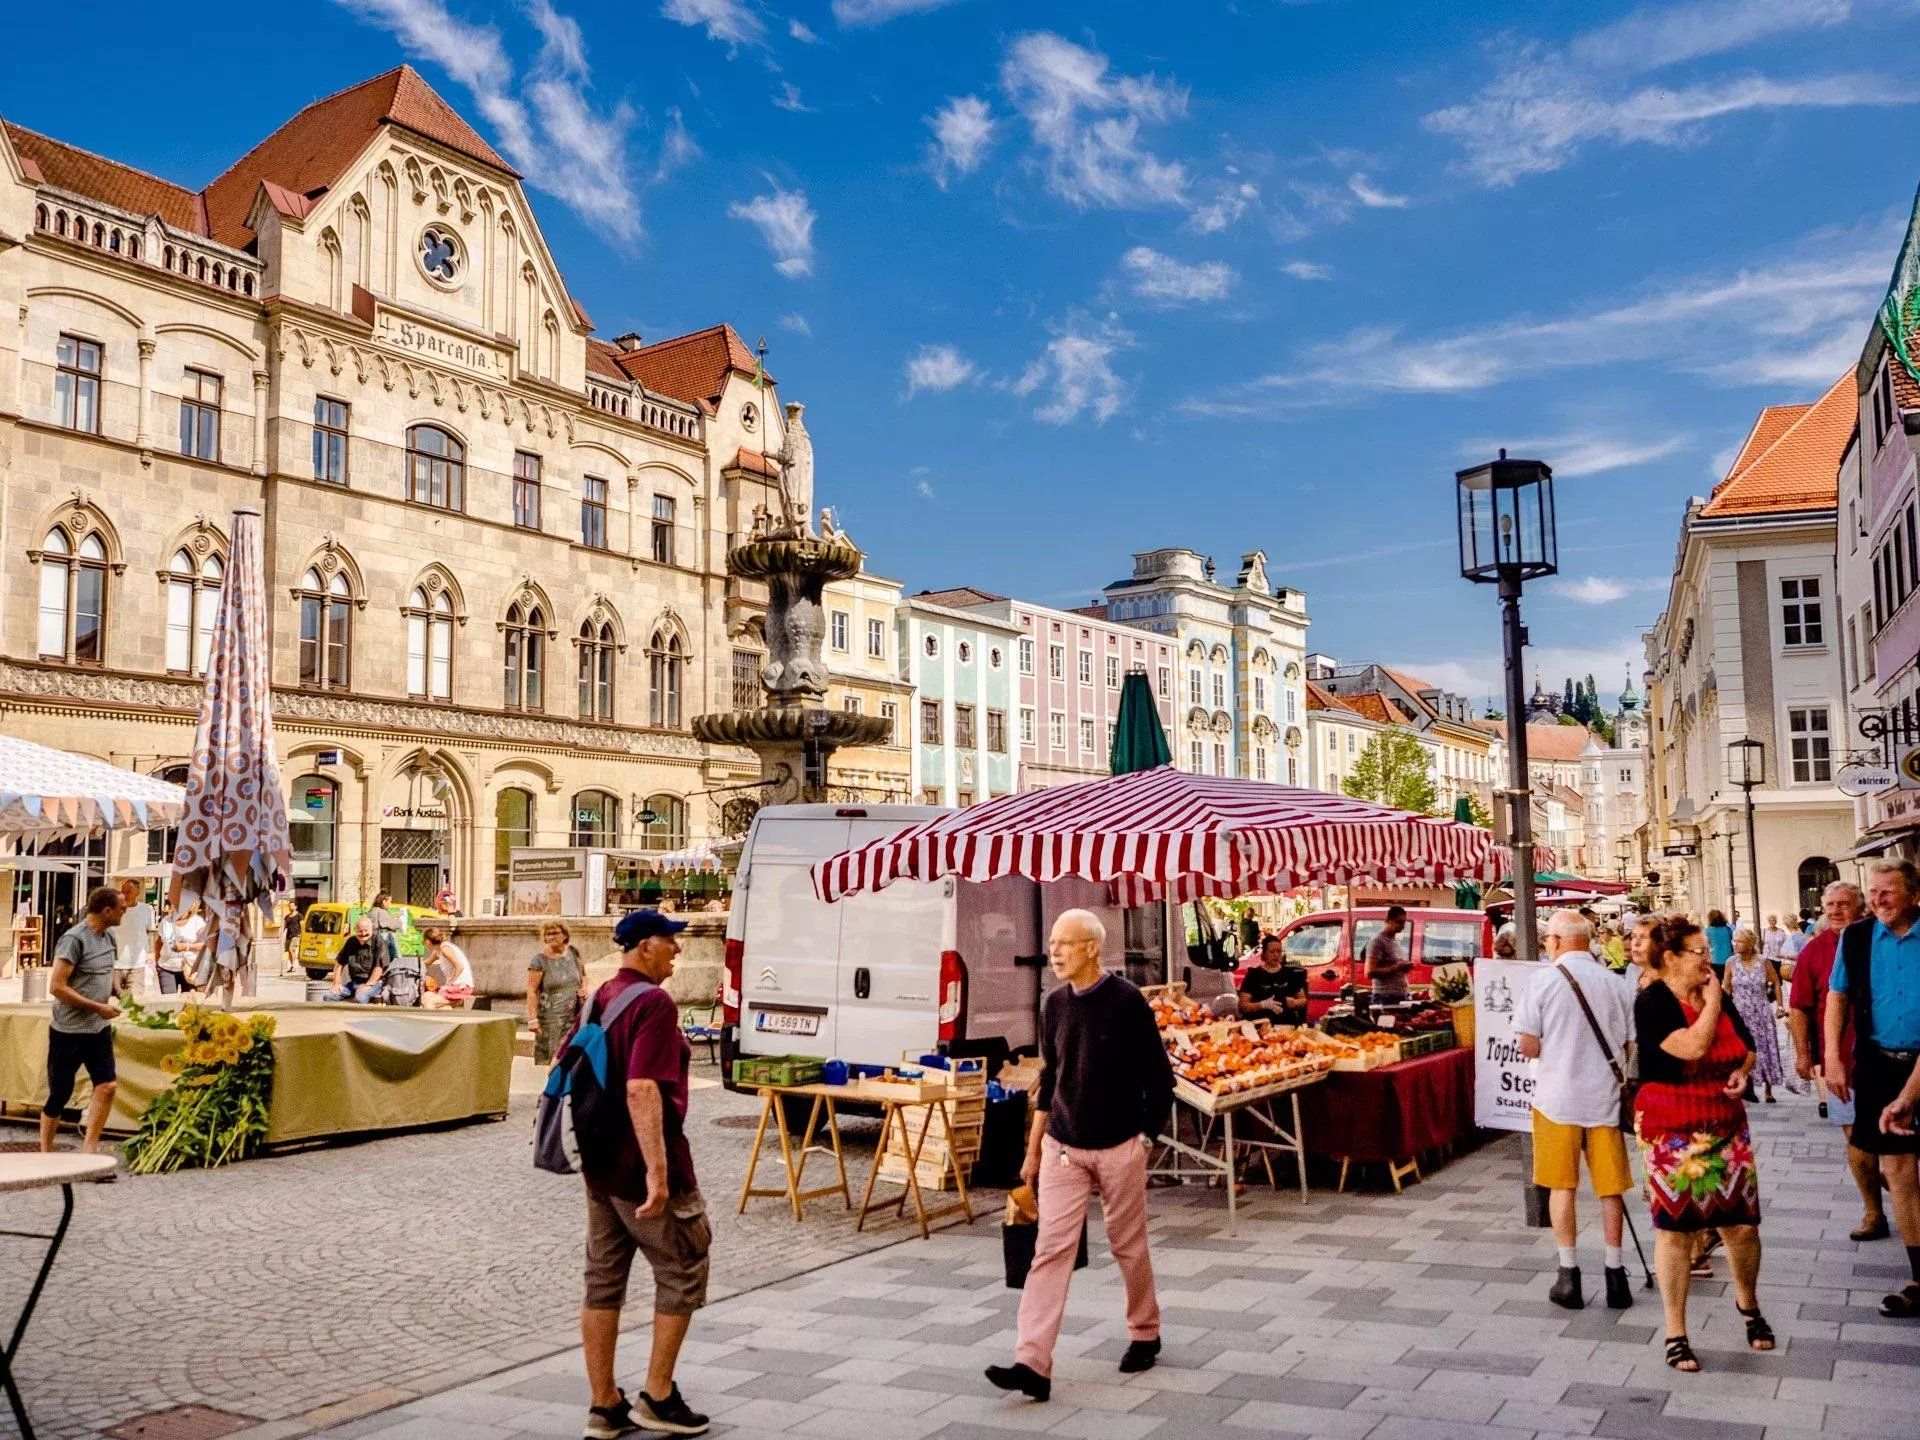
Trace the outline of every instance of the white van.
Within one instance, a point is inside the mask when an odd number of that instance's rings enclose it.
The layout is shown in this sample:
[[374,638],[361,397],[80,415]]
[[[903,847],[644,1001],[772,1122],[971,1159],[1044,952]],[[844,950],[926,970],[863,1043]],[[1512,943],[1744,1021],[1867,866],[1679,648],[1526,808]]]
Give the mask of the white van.
[[1076,905],[1097,910],[1109,927],[1107,962],[1117,968],[1129,958],[1123,913],[1104,903],[1104,887],[1070,879],[1043,886],[1015,876],[975,885],[954,880],[902,881],[828,905],[815,897],[812,865],[847,849],[893,834],[947,812],[931,806],[804,804],[764,807],[755,815],[741,853],[728,925],[723,1002],[724,1078],[729,1085],[735,1055],[806,1054],[864,1064],[898,1064],[904,1054],[935,1051],[1003,1058],[1009,1052],[1036,1047],[1039,1006],[1052,981],[1044,959],[1044,937],[1054,915]]

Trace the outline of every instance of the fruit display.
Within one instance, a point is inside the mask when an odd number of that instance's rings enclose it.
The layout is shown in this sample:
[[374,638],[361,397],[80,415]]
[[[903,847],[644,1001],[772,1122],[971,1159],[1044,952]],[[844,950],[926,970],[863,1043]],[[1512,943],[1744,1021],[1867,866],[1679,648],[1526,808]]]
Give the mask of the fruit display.
[[[1175,1028],[1186,1028],[1209,1025],[1215,1018],[1208,1007],[1190,999],[1183,993],[1162,995],[1152,998],[1150,1002],[1158,1027],[1163,1031]],[[1172,991],[1175,987],[1169,986],[1161,989]]]
[[1403,1032],[1419,1033],[1452,1029],[1453,1019],[1451,1007],[1444,1004],[1428,1004],[1410,1012],[1399,1015],[1396,1019],[1396,1027]]
[[1216,1095],[1241,1093],[1329,1071],[1340,1056],[1335,1042],[1311,1030],[1274,1026],[1261,1022],[1227,1021],[1189,1029],[1170,1027],[1167,1036],[1170,1060],[1176,1076]]

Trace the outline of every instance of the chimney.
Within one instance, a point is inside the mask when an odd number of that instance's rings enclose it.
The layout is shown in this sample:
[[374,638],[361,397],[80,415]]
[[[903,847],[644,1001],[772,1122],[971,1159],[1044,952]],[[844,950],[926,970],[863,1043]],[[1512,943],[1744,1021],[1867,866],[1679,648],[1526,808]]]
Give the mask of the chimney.
[[629,331],[614,338],[614,344],[623,352],[630,353],[640,348],[643,339],[638,333]]

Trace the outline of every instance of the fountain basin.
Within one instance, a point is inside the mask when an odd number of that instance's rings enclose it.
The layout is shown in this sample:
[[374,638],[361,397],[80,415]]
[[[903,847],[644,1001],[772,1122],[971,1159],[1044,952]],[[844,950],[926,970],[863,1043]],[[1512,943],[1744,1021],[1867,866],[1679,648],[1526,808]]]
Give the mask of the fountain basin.
[[747,540],[730,551],[726,563],[731,576],[760,580],[811,577],[826,581],[851,578],[861,572],[863,556],[859,548],[843,537],[787,536],[766,536]]
[[704,715],[692,719],[694,736],[707,743],[750,746],[813,743],[834,746],[865,746],[885,743],[893,733],[893,722],[887,718],[813,708],[787,707]]

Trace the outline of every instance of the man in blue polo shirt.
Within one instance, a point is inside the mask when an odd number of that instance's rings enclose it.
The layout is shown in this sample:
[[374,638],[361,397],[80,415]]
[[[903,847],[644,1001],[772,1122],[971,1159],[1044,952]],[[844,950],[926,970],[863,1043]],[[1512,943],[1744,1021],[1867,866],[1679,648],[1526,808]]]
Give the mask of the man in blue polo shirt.
[[[1920,1092],[1920,949],[1920,872],[1911,861],[1878,861],[1867,867],[1867,902],[1873,918],[1856,922],[1844,932],[1831,974],[1826,1017],[1826,1077],[1829,1090],[1843,1102],[1857,1090],[1853,1144],[1879,1157],[1894,1222],[1905,1246],[1912,1278],[1907,1286],[1882,1301],[1881,1313],[1887,1317],[1920,1319],[1920,1142],[1910,1123],[1913,1092]],[[1842,1052],[1842,1034],[1850,1011],[1855,1019],[1853,1055]]]

